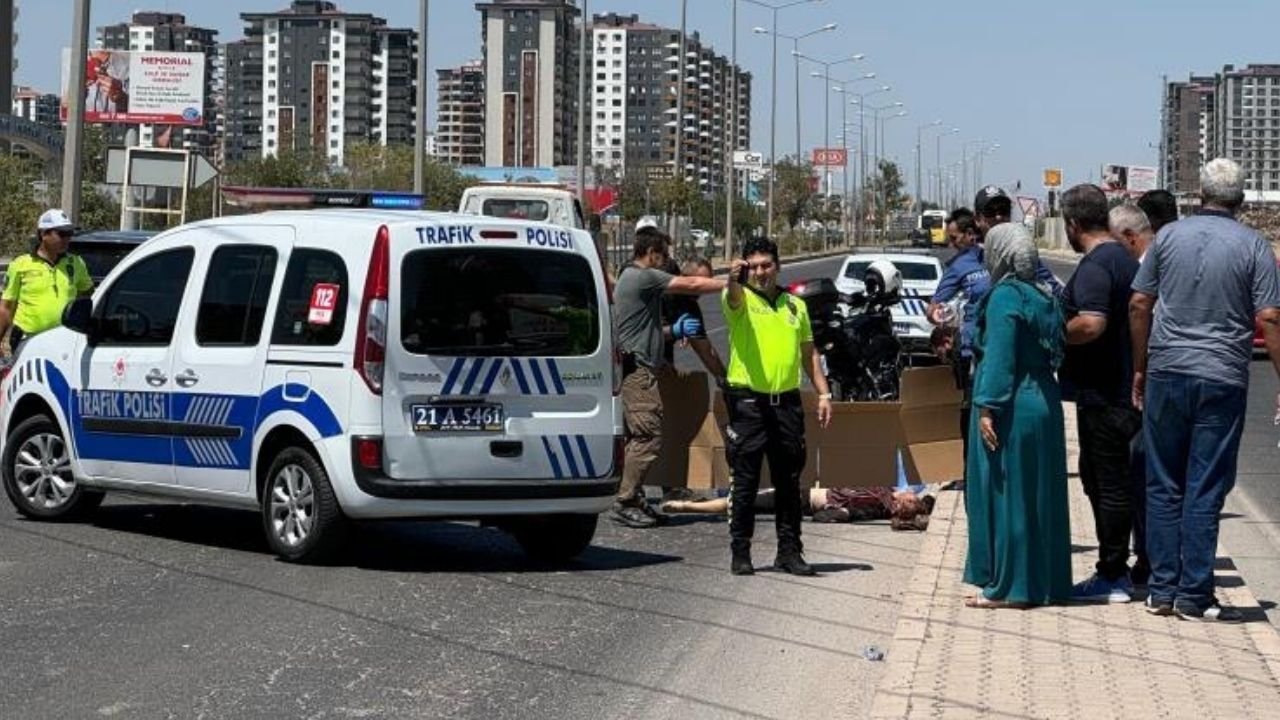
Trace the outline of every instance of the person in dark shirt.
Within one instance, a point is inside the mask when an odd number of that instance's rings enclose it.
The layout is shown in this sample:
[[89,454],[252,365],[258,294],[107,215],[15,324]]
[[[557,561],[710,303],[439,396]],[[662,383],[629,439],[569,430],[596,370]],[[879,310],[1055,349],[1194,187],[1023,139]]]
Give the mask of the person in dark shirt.
[[1141,417],[1132,404],[1132,354],[1128,323],[1128,311],[1131,288],[1139,266],[1128,250],[1110,234],[1108,200],[1101,188],[1085,184],[1069,189],[1061,198],[1068,239],[1075,251],[1084,255],[1064,290],[1067,348],[1062,374],[1065,400],[1076,402],[1080,449],[1079,474],[1092,506],[1099,545],[1099,558],[1094,575],[1074,587],[1073,599],[1112,602],[1130,602],[1133,590],[1128,567],[1134,490],[1130,465],[1130,442],[1141,426]]
[[1176,197],[1169,190],[1157,189],[1145,192],[1136,204],[1147,216],[1151,225],[1153,234],[1157,234],[1166,225],[1178,220],[1179,215]]

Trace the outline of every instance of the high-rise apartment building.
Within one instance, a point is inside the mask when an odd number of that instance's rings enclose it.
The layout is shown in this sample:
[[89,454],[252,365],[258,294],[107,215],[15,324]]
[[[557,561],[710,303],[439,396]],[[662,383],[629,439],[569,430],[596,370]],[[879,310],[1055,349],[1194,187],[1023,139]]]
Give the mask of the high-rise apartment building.
[[417,31],[387,27],[385,19],[366,13],[347,13],[325,0],[293,0],[288,8],[279,12],[243,13],[245,39],[226,45],[227,81],[227,127],[224,147],[228,161],[310,148],[324,153],[332,164],[342,164],[346,147],[352,143],[412,144],[416,125]]
[[485,159],[485,70],[483,61],[476,60],[457,67],[437,70],[437,118],[434,156],[443,162],[458,166],[484,165]]
[[[589,84],[590,154],[593,165],[611,168],[618,176],[641,172],[651,177],[677,175],[675,152],[677,137],[682,138],[681,161],[683,174],[703,192],[717,192],[724,189],[727,151],[749,149],[750,135],[751,74],[737,70],[737,94],[733,93],[735,70],[729,60],[703,43],[696,32],[684,38],[685,58],[680,58],[681,38],[678,30],[641,22],[638,15],[595,15],[590,30]],[[678,107],[682,63],[685,85],[684,108]]]
[[576,21],[580,13],[573,0],[483,0],[475,6],[481,14],[485,77],[485,164],[491,166],[523,167],[569,165],[575,163],[578,66],[578,31]]
[[1228,65],[1216,77],[1213,106],[1215,138],[1211,156],[1230,158],[1240,163],[1246,174],[1246,199],[1252,202],[1280,202],[1280,64],[1250,65],[1240,68]]
[[[189,25],[183,14],[162,12],[135,12],[129,22],[98,28],[97,47],[113,50],[179,52],[201,53],[205,56],[204,116],[202,125],[177,127],[145,125],[138,126],[138,140],[141,147],[170,147],[187,149],[214,158],[222,128],[223,70],[217,40],[218,30]],[[109,129],[110,142],[117,143],[123,141],[127,127],[116,124]]]
[[1212,76],[1193,76],[1185,81],[1167,82],[1164,90],[1162,153],[1162,170],[1165,188],[1176,193],[1194,193],[1199,191],[1199,171],[1206,160],[1210,159],[1215,143],[1215,111],[1214,104],[1216,79]]

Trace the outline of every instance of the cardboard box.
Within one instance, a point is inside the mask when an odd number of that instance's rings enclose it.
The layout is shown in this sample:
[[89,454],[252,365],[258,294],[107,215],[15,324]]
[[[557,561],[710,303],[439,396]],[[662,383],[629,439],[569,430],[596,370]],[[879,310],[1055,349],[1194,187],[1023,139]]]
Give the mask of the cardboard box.
[[[808,457],[802,483],[806,487],[857,487],[894,486],[897,482],[897,452],[901,448],[909,482],[939,483],[962,478],[964,465],[958,413],[962,398],[949,367],[906,370],[903,374],[901,401],[886,403],[834,403],[832,424],[825,430],[817,426],[815,395],[804,393]],[[703,412],[702,425],[685,447],[663,445],[675,461],[685,461],[687,487],[700,489],[728,487],[730,480],[722,428],[727,424],[727,413],[718,393],[711,412]],[[672,443],[680,440],[675,428],[687,419],[676,420],[669,406],[664,410],[672,425]],[[692,408],[681,398],[678,412],[684,414]],[[767,461],[761,487],[768,486]]]
[[[701,372],[681,373],[669,367],[659,375],[659,389],[663,404],[663,425],[662,450],[657,461],[650,469],[643,481],[644,485],[664,487],[685,487],[691,478],[697,477],[690,472],[690,453],[711,415],[708,411],[711,401],[711,384],[707,375]],[[710,485],[697,485],[696,487],[710,487]]]

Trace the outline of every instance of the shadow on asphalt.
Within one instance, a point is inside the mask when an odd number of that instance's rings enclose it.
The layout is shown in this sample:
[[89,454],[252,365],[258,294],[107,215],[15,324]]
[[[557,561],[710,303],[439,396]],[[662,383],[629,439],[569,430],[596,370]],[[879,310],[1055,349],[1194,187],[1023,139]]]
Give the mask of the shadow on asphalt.
[[[572,570],[578,572],[615,571],[682,561],[683,557],[593,546],[572,562],[551,566],[536,563],[527,558],[513,538],[498,530],[460,523],[440,521],[389,521],[354,524],[346,544],[327,565],[393,572],[516,573]],[[91,524],[102,529],[227,550],[270,555],[258,513],[205,506],[161,504],[106,505],[95,512]]]

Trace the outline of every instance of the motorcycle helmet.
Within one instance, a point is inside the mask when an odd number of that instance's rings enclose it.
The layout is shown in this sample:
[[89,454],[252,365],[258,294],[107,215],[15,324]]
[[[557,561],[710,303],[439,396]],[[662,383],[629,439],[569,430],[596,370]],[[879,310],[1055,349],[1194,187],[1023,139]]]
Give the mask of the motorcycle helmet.
[[865,292],[868,297],[881,297],[897,295],[900,291],[902,286],[901,274],[894,264],[886,260],[878,260],[871,263],[866,271],[864,280]]

